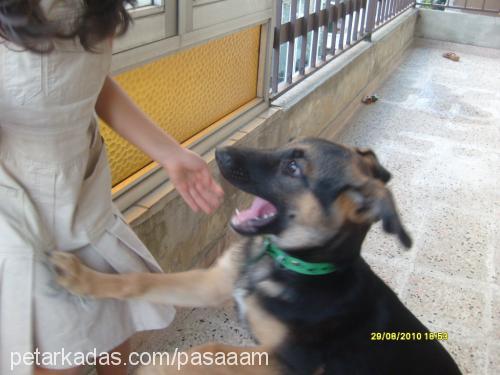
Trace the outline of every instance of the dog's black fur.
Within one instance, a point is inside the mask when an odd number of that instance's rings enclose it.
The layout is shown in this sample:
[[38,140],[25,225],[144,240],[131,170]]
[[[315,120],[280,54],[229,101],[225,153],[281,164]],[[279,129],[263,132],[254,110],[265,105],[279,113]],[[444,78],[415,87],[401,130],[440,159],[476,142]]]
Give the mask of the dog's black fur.
[[[428,330],[402,303],[395,294],[372,270],[360,255],[362,243],[372,223],[380,219],[387,232],[396,234],[404,245],[410,247],[411,241],[399,219],[392,197],[384,185],[390,178],[390,173],[381,166],[373,152],[348,148],[323,140],[309,139],[294,143],[281,149],[265,151],[230,147],[218,150],[216,157],[222,174],[232,184],[238,188],[272,202],[278,209],[279,214],[273,221],[264,225],[233,227],[241,235],[250,236],[243,250],[246,259],[242,266],[239,285],[246,293],[257,297],[260,307],[287,326],[288,335],[277,350],[277,355],[289,374],[461,374],[457,365],[438,340],[425,340]],[[318,276],[306,276],[280,267],[269,258],[252,262],[261,247],[258,237],[265,234],[278,243],[284,242],[282,248],[295,257],[311,262],[333,262],[339,269],[334,273]],[[311,225],[316,225],[315,220],[332,220],[336,215],[341,218],[329,233],[322,232],[316,236],[301,225],[305,240],[292,244],[284,241],[286,230],[295,225],[300,209],[290,210],[299,197],[308,193],[315,197],[322,214],[312,219]],[[421,340],[389,341],[371,341],[372,333],[394,332],[421,333]],[[264,278],[280,286],[282,290],[278,297],[259,290],[259,283],[263,278],[252,279],[254,274],[265,274]],[[338,204],[342,195],[345,204]],[[310,245],[307,238],[315,238]]]

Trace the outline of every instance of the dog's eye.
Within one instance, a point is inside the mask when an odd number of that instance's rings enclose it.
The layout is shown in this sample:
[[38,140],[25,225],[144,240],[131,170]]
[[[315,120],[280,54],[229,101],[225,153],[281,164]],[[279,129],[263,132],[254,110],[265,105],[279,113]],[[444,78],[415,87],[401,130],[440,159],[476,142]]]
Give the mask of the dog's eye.
[[291,160],[287,165],[285,170],[287,174],[293,177],[300,177],[302,174],[300,168],[295,160]]

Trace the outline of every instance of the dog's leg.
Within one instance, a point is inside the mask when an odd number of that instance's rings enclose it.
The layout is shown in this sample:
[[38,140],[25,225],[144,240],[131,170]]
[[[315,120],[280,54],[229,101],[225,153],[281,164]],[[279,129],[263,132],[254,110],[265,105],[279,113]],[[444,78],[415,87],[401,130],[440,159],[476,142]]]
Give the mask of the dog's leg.
[[65,252],[57,252],[50,256],[57,272],[57,281],[63,286],[75,294],[99,298],[138,299],[156,303],[190,307],[215,306],[231,298],[233,286],[239,269],[238,263],[240,247],[235,246],[223,254],[211,268],[203,270],[195,270],[170,274],[148,273],[108,274],[97,272],[83,265],[77,257]]
[[169,375],[173,374],[194,375],[203,375],[207,374],[218,375],[277,375],[286,373],[272,353],[263,347],[241,347],[213,343],[195,347],[185,352],[173,353],[159,353],[155,358],[154,363],[139,368],[136,375]]

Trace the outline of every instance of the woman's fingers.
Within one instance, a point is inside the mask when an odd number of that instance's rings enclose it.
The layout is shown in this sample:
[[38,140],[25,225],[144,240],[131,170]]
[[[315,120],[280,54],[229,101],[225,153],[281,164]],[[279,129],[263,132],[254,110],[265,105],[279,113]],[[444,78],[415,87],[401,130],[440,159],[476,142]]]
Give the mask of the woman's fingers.
[[224,191],[220,185],[214,180],[212,178],[212,190],[215,191],[219,198],[220,198],[221,200],[224,195]]
[[206,213],[211,213],[217,209],[220,206],[221,200],[220,196],[215,192],[214,192],[212,183],[209,181],[203,181],[203,178],[201,176],[197,176],[193,181],[189,191],[191,195],[195,200],[198,206]]
[[195,189],[198,194],[203,201],[210,207],[210,211],[214,211],[219,207],[220,203],[220,198],[213,192],[209,189],[208,189],[200,183],[196,183],[195,185]]
[[186,184],[181,184],[176,187],[176,188],[178,192],[179,192],[181,196],[188,205],[194,212],[198,212],[201,208],[196,204],[196,200],[192,197]]
[[201,183],[199,181],[196,186],[200,194],[204,196],[204,197],[212,207],[215,210],[220,206],[224,193],[222,189],[216,182],[211,175],[207,168],[206,170],[202,172]]
[[202,194],[205,198],[212,205],[216,208],[220,205],[224,192],[212,176],[208,168],[208,166],[200,171],[198,177],[196,186],[200,194]]
[[198,191],[196,187],[191,187],[189,190],[190,194],[193,198],[198,206],[206,213],[208,214],[212,212],[214,210],[213,209],[202,194]]
[[215,180],[212,176],[208,168],[205,168],[202,172],[203,177],[205,181],[207,189],[214,193],[218,198],[222,198],[224,194],[224,192],[222,188]]
[[176,188],[183,199],[194,212],[202,211],[208,214],[216,210],[220,205],[224,193],[222,189],[213,178],[207,165],[204,163],[201,167],[181,170],[177,171],[171,171],[170,174]]

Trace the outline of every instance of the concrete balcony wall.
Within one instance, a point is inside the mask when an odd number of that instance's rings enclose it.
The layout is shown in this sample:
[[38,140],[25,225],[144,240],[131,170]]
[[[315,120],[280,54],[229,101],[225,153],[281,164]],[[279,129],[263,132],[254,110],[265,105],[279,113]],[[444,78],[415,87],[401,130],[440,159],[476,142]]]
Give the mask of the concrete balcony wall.
[[[286,143],[290,138],[308,136],[331,136],[340,130],[359,105],[361,97],[374,91],[398,64],[400,59],[413,40],[418,10],[409,10],[372,35],[372,42],[364,41],[344,53],[332,62],[275,101],[272,107],[250,122],[224,142],[224,146],[232,144],[253,147],[274,147]],[[159,261],[165,271],[176,271],[207,266],[224,250],[232,235],[227,229],[227,223],[235,207],[242,207],[249,203],[249,197],[226,185],[226,198],[224,204],[213,216],[194,215],[173,190],[159,198],[149,207],[148,211],[134,216],[134,212],[128,212],[127,217],[135,230]],[[216,176],[218,174],[213,151],[205,157]]]
[[419,20],[417,24],[415,36],[424,38],[490,48],[500,49],[500,17],[493,15],[484,15],[474,14],[457,11],[435,11],[428,9],[419,9]]
[[500,0],[450,0],[449,5],[457,7],[463,7],[468,9],[466,10],[453,9],[454,11],[480,14],[485,14],[479,10],[481,10],[483,6],[484,1],[484,10],[496,10],[500,9]]

